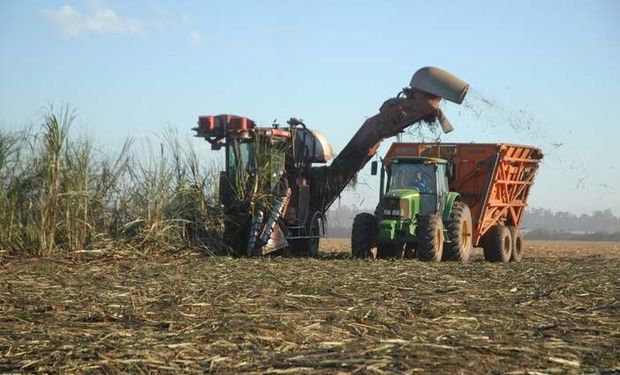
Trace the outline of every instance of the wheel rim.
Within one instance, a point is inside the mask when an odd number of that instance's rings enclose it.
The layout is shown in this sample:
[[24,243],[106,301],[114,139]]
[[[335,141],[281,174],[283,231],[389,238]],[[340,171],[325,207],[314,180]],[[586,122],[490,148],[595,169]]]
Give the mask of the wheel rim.
[[503,253],[509,255],[510,255],[511,249],[511,241],[509,236],[506,236],[504,240],[503,249]]
[[461,234],[461,240],[463,245],[467,247],[471,238],[471,234],[469,230],[469,225],[467,221],[465,219],[463,222]]

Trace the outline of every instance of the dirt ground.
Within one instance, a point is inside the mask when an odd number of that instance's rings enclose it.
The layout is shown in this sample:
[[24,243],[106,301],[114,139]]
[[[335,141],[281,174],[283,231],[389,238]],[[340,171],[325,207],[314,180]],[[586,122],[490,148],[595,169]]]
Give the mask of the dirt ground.
[[120,252],[85,255],[76,261],[69,258],[27,259],[2,258],[0,269],[0,373],[44,372],[49,373],[273,373],[432,373],[469,374],[620,373],[620,243],[550,242],[526,242],[526,258],[519,264],[488,264],[478,255],[469,263],[424,263],[414,260],[359,261],[348,258],[348,240],[326,240],[321,243],[326,254],[320,259],[276,258],[253,259],[209,258],[188,252],[173,256]]

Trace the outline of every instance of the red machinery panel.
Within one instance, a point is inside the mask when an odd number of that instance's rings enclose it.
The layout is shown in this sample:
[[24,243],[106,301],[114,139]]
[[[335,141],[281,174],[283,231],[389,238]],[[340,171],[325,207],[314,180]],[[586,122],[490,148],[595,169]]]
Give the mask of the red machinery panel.
[[245,117],[226,114],[214,116],[213,115],[203,116],[199,117],[197,130],[200,136],[224,137],[227,132],[240,132],[247,131],[255,127],[255,122]]

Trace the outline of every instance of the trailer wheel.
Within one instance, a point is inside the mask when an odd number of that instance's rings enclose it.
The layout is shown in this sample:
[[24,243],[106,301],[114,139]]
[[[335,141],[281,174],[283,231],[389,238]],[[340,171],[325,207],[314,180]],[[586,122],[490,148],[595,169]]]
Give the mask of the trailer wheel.
[[447,234],[449,242],[444,243],[443,260],[468,262],[470,256],[472,245],[472,222],[471,213],[468,205],[462,202],[455,202],[452,209],[447,227]]
[[442,258],[444,239],[443,224],[440,216],[436,214],[425,216],[421,216],[418,218],[417,235],[418,243],[416,251],[419,260],[424,261],[440,261]]
[[523,258],[523,246],[524,240],[522,232],[514,226],[508,226],[510,231],[512,240],[512,250],[510,260],[512,262],[520,262]]
[[488,230],[483,239],[484,256],[487,261],[496,262],[508,262],[510,259],[512,251],[512,240],[510,231],[506,226],[500,225],[495,225]]
[[373,215],[368,213],[361,213],[355,216],[352,228],[351,241],[351,245],[352,257],[357,258],[364,259],[371,256],[371,249],[376,246],[376,241],[378,226],[377,218]]

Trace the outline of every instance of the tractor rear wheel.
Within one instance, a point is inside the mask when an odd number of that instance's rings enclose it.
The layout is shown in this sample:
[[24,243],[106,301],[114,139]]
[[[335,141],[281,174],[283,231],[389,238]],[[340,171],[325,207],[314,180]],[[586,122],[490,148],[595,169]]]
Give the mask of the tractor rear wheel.
[[444,243],[443,261],[444,260],[467,262],[469,259],[472,247],[472,222],[471,213],[468,205],[462,202],[455,202],[452,208],[449,221],[447,225],[447,234],[449,242]]
[[510,260],[512,262],[520,262],[523,258],[523,246],[524,240],[522,232],[514,226],[508,226],[509,230],[511,234],[512,242],[512,250]]
[[371,249],[376,246],[376,242],[378,227],[378,220],[374,215],[367,213],[361,213],[356,215],[353,222],[351,238],[351,245],[352,257],[357,258],[364,259],[371,256]]
[[425,216],[420,216],[418,220],[418,225],[416,230],[417,244],[416,252],[419,260],[424,261],[440,261],[442,258],[444,239],[443,224],[440,216],[436,214]]
[[483,241],[484,256],[487,261],[496,262],[508,262],[510,259],[512,251],[512,239],[510,231],[505,225],[493,225],[484,236]]

